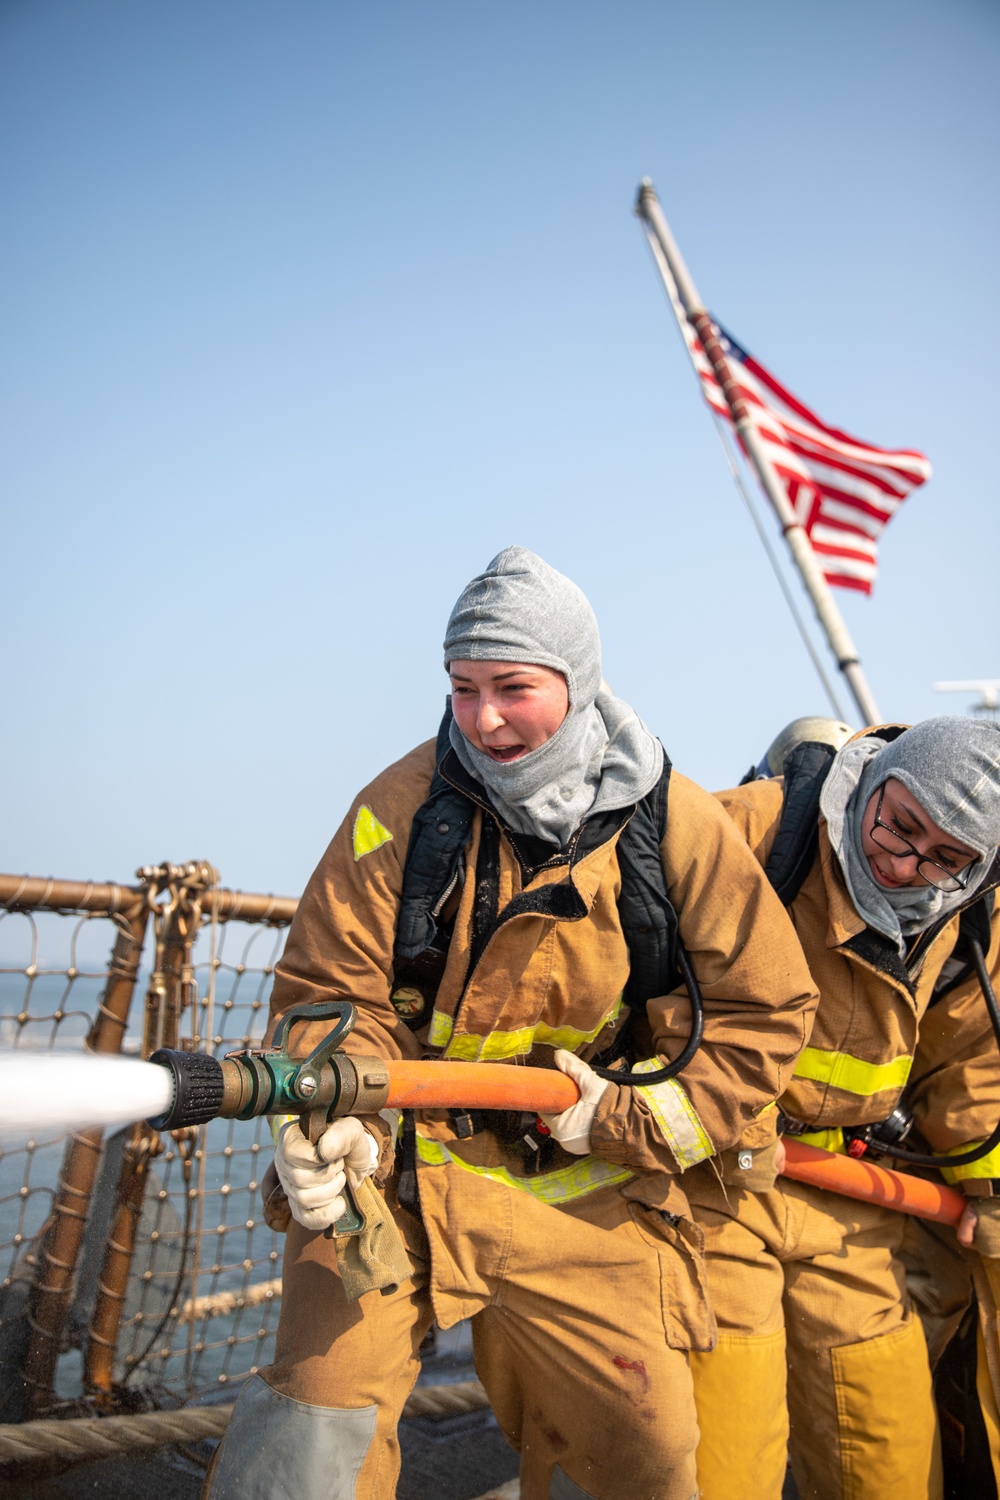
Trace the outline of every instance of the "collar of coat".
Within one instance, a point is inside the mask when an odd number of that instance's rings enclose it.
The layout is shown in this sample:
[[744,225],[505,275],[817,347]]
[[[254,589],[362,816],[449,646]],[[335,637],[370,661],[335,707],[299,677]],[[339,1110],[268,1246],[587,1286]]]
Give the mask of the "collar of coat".
[[571,837],[565,850],[556,850],[554,845],[541,839],[524,836],[510,830],[490,800],[485,789],[464,767],[450,747],[437,768],[443,779],[493,817],[500,827],[523,865],[527,864],[535,873],[545,867],[569,864],[571,869],[589,854],[614,838],[634,814],[635,804],[597,814],[585,820]]

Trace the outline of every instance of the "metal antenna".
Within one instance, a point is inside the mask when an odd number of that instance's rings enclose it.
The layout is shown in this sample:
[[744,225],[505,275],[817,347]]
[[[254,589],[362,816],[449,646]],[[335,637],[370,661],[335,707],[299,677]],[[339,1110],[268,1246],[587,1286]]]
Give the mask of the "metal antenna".
[[975,679],[969,680],[942,682],[934,682],[933,690],[944,692],[952,691],[973,692],[980,692],[982,696],[981,701],[971,706],[969,713],[997,720],[1000,709],[1000,679]]

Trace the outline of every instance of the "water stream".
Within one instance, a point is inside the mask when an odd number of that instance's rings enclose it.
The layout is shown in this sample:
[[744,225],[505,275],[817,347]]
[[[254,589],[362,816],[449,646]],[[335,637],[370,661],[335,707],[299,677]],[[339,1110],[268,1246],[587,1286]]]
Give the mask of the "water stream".
[[117,1126],[165,1112],[172,1099],[173,1084],[169,1071],[155,1064],[117,1056],[39,1051],[21,1048],[16,1051],[0,1051],[0,1140],[40,1132],[73,1130],[91,1126]]

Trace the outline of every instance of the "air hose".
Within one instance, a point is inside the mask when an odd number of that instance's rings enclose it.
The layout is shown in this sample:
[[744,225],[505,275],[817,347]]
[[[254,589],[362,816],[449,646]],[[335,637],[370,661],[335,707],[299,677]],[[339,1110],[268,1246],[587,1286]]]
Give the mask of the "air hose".
[[692,1013],[690,1030],[687,1042],[678,1057],[662,1068],[645,1072],[629,1071],[620,1071],[591,1064],[593,1071],[600,1077],[617,1084],[632,1087],[641,1086],[648,1087],[663,1083],[675,1077],[692,1060],[702,1041],[704,1029],[704,1013],[703,1000],[698,982],[688,956],[679,939],[676,946],[677,963],[688,992]]

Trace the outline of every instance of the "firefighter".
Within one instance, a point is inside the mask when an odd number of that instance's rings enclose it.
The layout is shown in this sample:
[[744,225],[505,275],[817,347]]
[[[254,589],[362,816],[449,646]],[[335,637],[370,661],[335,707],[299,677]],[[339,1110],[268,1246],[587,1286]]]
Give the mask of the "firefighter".
[[[504,1435],[519,1452],[523,1500],[692,1500],[697,1430],[687,1351],[712,1347],[715,1327],[704,1289],[701,1243],[684,1195],[685,1170],[709,1157],[734,1173],[740,1137],[743,1159],[775,1152],[772,1101],[788,1081],[811,1022],[816,993],[787,916],[737,830],[715,799],[676,772],[638,716],[602,685],[598,626],[580,589],[527,550],[508,547],[463,591],[449,619],[444,650],[454,714],[441,735],[399,760],[360,793],[307,886],[275,976],[273,1016],[300,1002],[350,997],[360,1013],[347,1048],[388,1058],[445,1058],[556,1066],[578,1082],[580,1103],[548,1119],[456,1111],[336,1121],[314,1148],[292,1122],[280,1128],[268,1215],[288,1228],[275,1360],[243,1390],[204,1493],[213,1499],[389,1500],[399,1475],[398,1418],[419,1370],[418,1349],[434,1318],[443,1330],[470,1317],[476,1366]],[[360,1287],[341,1276],[343,1240],[321,1232],[344,1212],[345,1177],[373,1176],[406,1247],[405,1273]],[[688,965],[689,982],[655,981],[669,950]],[[696,990],[702,993],[704,1037],[691,1036]],[[662,1077],[666,1062],[693,1051],[680,1077]],[[304,1026],[300,1049],[318,1043],[324,1027]]]
[[[779,1101],[784,1130],[820,1147],[860,1154],[878,1121],[884,1142],[901,1135],[910,1111],[928,1151],[955,1155],[972,1150],[991,1134],[1000,1113],[1000,1067],[986,1005],[968,986],[948,995],[949,979],[970,972],[960,945],[974,910],[984,920],[983,945],[996,969],[1000,930],[988,920],[993,889],[1000,880],[1000,725],[944,716],[907,729],[875,729],[853,739],[835,754],[810,812],[815,855],[802,862],[800,885],[784,895],[820,995],[813,1032]],[[721,1335],[715,1353],[693,1357],[700,1427],[699,1476],[707,1500],[726,1500],[744,1492],[741,1475],[755,1473],[754,1497],[777,1500],[782,1490],[788,1444],[802,1500],[915,1500],[941,1495],[940,1449],[925,1338],[906,1291],[901,1247],[907,1222],[902,1214],[786,1180],[758,1196],[725,1190],[700,1167],[688,1175],[688,1197],[705,1236],[710,1289]],[[780,829],[785,852],[797,842],[788,824],[798,801],[788,761],[786,780],[756,780],[718,796],[780,889],[772,861]],[[1000,1169],[995,1153],[945,1173],[975,1195]]]

